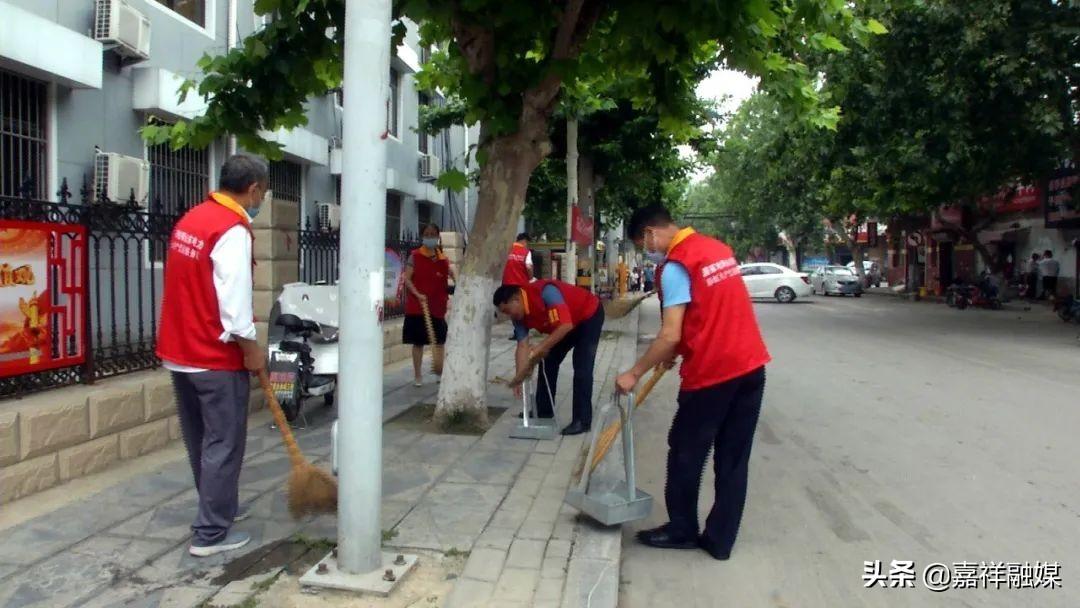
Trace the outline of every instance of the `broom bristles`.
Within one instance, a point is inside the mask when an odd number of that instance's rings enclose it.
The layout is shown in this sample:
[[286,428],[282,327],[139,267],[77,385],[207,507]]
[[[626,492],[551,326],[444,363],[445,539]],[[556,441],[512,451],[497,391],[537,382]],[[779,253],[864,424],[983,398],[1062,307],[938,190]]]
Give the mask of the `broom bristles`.
[[432,371],[436,376],[441,376],[443,370],[442,362],[435,351],[438,348],[436,336],[430,310],[426,302],[420,301],[427,333],[428,335],[429,343],[432,347]]
[[307,514],[326,513],[335,512],[337,508],[337,483],[331,474],[313,465],[304,458],[270,384],[268,375],[265,369],[259,371],[259,380],[269,407],[280,432],[291,462],[291,471],[287,486],[289,512],[296,520]]

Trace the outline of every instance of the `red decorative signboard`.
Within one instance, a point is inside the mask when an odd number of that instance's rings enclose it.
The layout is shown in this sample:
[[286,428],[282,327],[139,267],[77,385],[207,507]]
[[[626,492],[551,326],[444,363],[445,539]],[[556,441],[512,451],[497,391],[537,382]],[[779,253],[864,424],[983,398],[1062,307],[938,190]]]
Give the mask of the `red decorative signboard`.
[[572,238],[575,243],[583,247],[591,244],[593,240],[594,227],[592,218],[587,217],[582,214],[579,206],[573,206]]
[[1045,224],[1047,228],[1060,228],[1080,225],[1080,210],[1074,200],[1073,194],[1080,183],[1080,173],[1078,173],[1075,161],[1069,161],[1061,165],[1050,178],[1046,194],[1045,217]]
[[84,227],[76,225],[0,220],[0,378],[81,364],[86,358],[86,256],[87,239]]
[[995,212],[1000,213],[1008,213],[1025,211],[1037,209],[1042,205],[1042,190],[1037,186],[1018,184],[1013,187],[1005,187],[994,196],[982,199],[982,205],[986,206],[992,204]]

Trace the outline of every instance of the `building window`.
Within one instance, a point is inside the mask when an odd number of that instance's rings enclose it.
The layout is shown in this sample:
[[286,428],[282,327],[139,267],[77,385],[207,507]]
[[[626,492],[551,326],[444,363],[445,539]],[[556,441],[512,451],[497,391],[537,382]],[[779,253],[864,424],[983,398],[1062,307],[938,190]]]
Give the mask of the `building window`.
[[425,202],[418,202],[417,205],[418,229],[418,233],[422,232],[426,226],[432,223],[433,213],[432,204]]
[[399,73],[396,69],[390,68],[390,83],[389,98],[387,102],[387,132],[392,136],[399,137],[400,107],[400,91],[401,77]]
[[401,239],[401,219],[402,197],[397,194],[388,192],[386,199],[386,233],[385,238],[389,241],[395,241]]
[[202,27],[206,27],[206,0],[155,0],[160,4],[168,8],[192,22]]
[[208,149],[199,150],[185,147],[174,151],[168,143],[147,147],[147,154],[150,165],[150,177],[149,194],[150,208],[153,212],[179,215],[206,199],[210,189],[209,178],[209,156]]
[[270,161],[269,166],[269,183],[270,189],[273,193],[273,199],[284,200],[300,203],[302,198],[303,167],[298,163],[287,161]]
[[[431,101],[430,97],[425,93],[420,92],[418,96],[417,125],[421,125],[421,119],[424,108],[430,105]],[[430,152],[430,142],[431,138],[426,132],[418,131],[418,148],[420,153],[427,154]]]
[[43,83],[0,70],[0,196],[21,196],[43,200],[47,198],[47,86]]
[[340,175],[334,175],[335,187],[335,200],[336,204],[340,206],[342,201],[342,179]]

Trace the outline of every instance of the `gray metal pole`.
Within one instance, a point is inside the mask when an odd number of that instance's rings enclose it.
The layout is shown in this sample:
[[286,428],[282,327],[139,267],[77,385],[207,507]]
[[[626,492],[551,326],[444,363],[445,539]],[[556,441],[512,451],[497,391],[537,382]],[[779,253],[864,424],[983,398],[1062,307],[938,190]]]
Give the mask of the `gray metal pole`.
[[384,287],[384,263],[386,147],[382,137],[386,130],[386,102],[389,93],[391,0],[346,0],[344,63],[344,104],[341,231],[339,301],[341,323],[339,349],[340,364],[339,387],[339,475],[338,560],[341,570],[354,574],[370,572],[382,566],[380,515],[382,468],[382,333],[380,325]]

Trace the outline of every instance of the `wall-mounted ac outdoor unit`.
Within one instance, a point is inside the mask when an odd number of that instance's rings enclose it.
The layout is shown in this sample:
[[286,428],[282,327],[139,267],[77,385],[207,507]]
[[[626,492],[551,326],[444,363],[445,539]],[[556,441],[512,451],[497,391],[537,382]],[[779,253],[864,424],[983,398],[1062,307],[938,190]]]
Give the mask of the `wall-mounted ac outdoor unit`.
[[435,155],[427,154],[421,154],[419,161],[419,176],[422,181],[433,181],[437,179],[441,172],[441,159]]
[[95,157],[94,180],[94,192],[98,200],[104,198],[113,203],[125,204],[133,198],[137,204],[145,208],[147,204],[149,186],[150,168],[149,163],[141,159],[113,153],[98,152]]
[[320,230],[325,231],[340,230],[340,215],[341,209],[339,205],[332,203],[319,203],[317,207],[318,221],[318,226]]
[[150,51],[150,20],[124,0],[95,0],[94,39],[112,46],[116,52],[127,59],[138,61],[148,59]]
[[329,160],[330,158],[330,174],[336,176],[340,176],[342,172],[343,152],[341,148],[332,148],[330,150]]

